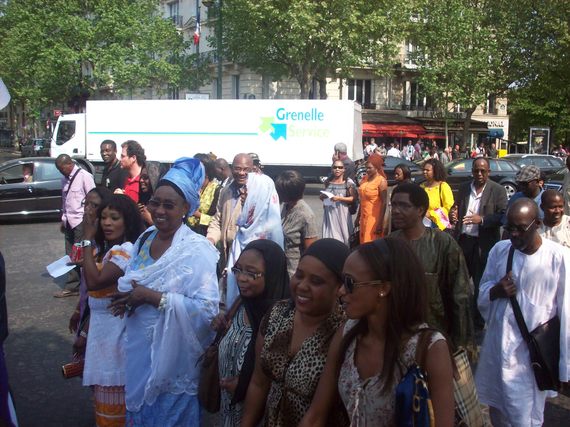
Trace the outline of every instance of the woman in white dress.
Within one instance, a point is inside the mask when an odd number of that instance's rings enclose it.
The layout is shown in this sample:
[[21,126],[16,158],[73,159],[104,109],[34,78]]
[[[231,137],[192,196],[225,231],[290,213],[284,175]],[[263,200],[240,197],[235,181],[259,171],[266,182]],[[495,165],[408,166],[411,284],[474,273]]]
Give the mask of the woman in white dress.
[[123,274],[131,255],[133,244],[144,229],[142,219],[135,203],[126,195],[112,195],[108,201],[100,206],[98,212],[99,221],[84,221],[84,242],[95,243],[96,253],[89,247],[84,247],[83,272],[89,295],[88,299],[90,312],[90,318],[83,378],[83,386],[93,386],[95,402],[96,426],[117,426],[124,425],[125,419],[124,387],[125,381],[123,344],[124,324],[123,320],[114,316],[108,308],[111,301],[110,296],[117,291],[117,281]]

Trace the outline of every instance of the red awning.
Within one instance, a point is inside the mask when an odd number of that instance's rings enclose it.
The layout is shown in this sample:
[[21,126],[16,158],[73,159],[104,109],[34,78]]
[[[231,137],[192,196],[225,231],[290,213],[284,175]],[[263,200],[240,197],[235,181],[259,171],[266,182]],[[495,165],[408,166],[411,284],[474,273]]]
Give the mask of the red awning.
[[430,140],[440,139],[444,140],[446,139],[445,135],[433,134],[425,134],[421,136],[424,139],[432,139]]
[[409,124],[395,123],[391,124],[377,123],[363,123],[363,134],[366,136],[383,136],[409,138],[417,138],[421,135],[427,133],[426,129],[422,126],[418,124]]

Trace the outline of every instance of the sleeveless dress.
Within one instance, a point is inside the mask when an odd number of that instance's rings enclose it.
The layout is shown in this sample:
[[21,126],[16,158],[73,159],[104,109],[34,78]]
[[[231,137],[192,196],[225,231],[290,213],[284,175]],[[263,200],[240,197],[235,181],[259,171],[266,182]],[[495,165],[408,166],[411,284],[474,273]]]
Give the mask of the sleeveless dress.
[[[324,205],[324,209],[322,235],[323,238],[332,238],[343,242],[348,245],[350,237],[353,231],[353,225],[352,216],[349,211],[349,205],[343,202],[335,201],[330,206]],[[336,196],[347,196],[347,187],[351,187],[356,188],[354,183],[350,178],[342,183],[329,183],[325,190],[332,193]]]
[[[390,427],[395,425],[395,390],[402,377],[406,372],[408,366],[414,361],[419,334],[415,334],[406,343],[400,356],[400,368],[396,374],[392,389],[387,393],[380,393],[385,382],[380,374],[364,379],[360,377],[354,360],[357,340],[353,340],[347,349],[343,363],[341,367],[338,383],[338,390],[350,418],[351,427]],[[442,334],[435,332],[430,338],[428,349],[436,342],[445,339]],[[349,330],[356,325],[357,320],[348,320],[344,328],[343,334],[346,335]],[[418,328],[426,328],[428,324],[422,324]]]
[[[245,308],[242,303],[234,316],[229,328],[219,345],[219,350],[218,354],[220,379],[239,376],[244,362],[245,355],[252,337],[252,327],[245,322]],[[221,389],[220,416],[220,424],[225,427],[231,427],[240,425],[243,408],[243,402],[231,405],[232,396],[227,390]]]
[[360,243],[362,244],[383,237],[375,233],[378,225],[380,213],[384,211],[387,206],[384,206],[380,197],[380,191],[387,190],[387,180],[379,174],[376,177],[369,181],[367,177],[364,178],[359,188],[360,204]]
[[[290,346],[292,338],[295,308],[290,301],[279,301],[265,317],[260,326],[261,333],[264,338],[264,343],[261,354],[261,366],[266,376],[272,380],[266,403],[263,425],[273,427],[290,427],[297,426],[310,406],[326,361],[327,352],[333,336],[343,319],[343,315],[339,307],[324,320],[312,336],[308,337],[302,344],[298,352],[294,355],[290,355]],[[347,425],[343,410],[337,405],[330,415],[328,426]]]

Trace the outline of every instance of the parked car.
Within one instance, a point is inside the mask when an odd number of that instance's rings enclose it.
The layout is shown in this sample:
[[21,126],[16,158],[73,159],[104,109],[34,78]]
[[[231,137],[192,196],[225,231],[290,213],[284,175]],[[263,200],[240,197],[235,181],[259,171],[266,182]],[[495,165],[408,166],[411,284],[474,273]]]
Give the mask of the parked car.
[[[491,173],[489,178],[505,187],[508,199],[517,191],[516,176],[521,167],[510,161],[499,159],[488,159],[490,164]],[[446,165],[446,169],[448,177],[447,182],[451,187],[455,197],[457,200],[459,188],[462,183],[471,181],[472,177],[472,164],[475,159],[470,158],[466,159],[459,159],[451,162]]]
[[23,157],[48,156],[49,156],[49,141],[39,138],[34,139],[29,139],[22,144],[20,148]]
[[[48,157],[30,157],[6,161],[0,165],[0,220],[34,218],[38,217],[57,218],[61,217],[61,193],[62,187],[61,182],[62,176],[55,166],[55,159]],[[77,159],[78,165],[93,174],[93,167],[87,160]]]
[[[388,180],[388,185],[391,186],[396,184],[394,173],[395,167],[400,164],[404,164],[410,169],[412,176],[412,181],[420,183],[426,179],[423,176],[422,167],[408,160],[390,156],[386,156],[384,159],[384,170],[387,176]],[[366,173],[365,162],[361,161],[357,167],[357,173],[356,171],[357,180],[359,184],[362,178]]]
[[544,188],[547,189],[553,189],[557,191],[562,191],[563,183],[565,178],[569,171],[567,167],[564,167],[549,176],[545,183]]
[[543,154],[510,154],[502,157],[502,159],[511,161],[522,167],[528,165],[534,165],[540,168],[541,172],[547,177],[552,174],[555,173],[565,166],[564,160],[561,158],[556,156]]

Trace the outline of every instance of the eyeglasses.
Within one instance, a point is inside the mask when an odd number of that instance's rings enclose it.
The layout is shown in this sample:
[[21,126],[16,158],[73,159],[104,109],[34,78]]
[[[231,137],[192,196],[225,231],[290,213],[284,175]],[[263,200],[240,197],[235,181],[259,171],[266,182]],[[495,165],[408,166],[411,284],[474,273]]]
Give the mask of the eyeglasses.
[[254,280],[258,279],[264,276],[264,273],[260,272],[255,272],[257,273],[246,271],[245,271],[235,266],[231,268],[232,273],[237,277],[240,273],[241,274],[245,276],[249,279]]
[[176,204],[172,202],[168,201],[164,201],[162,202],[155,199],[150,199],[148,202],[148,206],[151,208],[156,209],[160,207],[162,204],[162,207],[166,210],[172,210],[176,208]]
[[365,281],[361,282],[355,282],[353,278],[350,276],[344,276],[343,281],[344,286],[347,292],[352,294],[354,290],[359,287],[380,285],[388,282],[384,280]]
[[526,233],[536,221],[536,219],[535,219],[527,226],[526,227],[522,226],[508,225],[504,227],[504,229],[507,233],[511,234],[517,232],[521,234]]
[[344,166],[333,166],[332,169],[344,169]]

